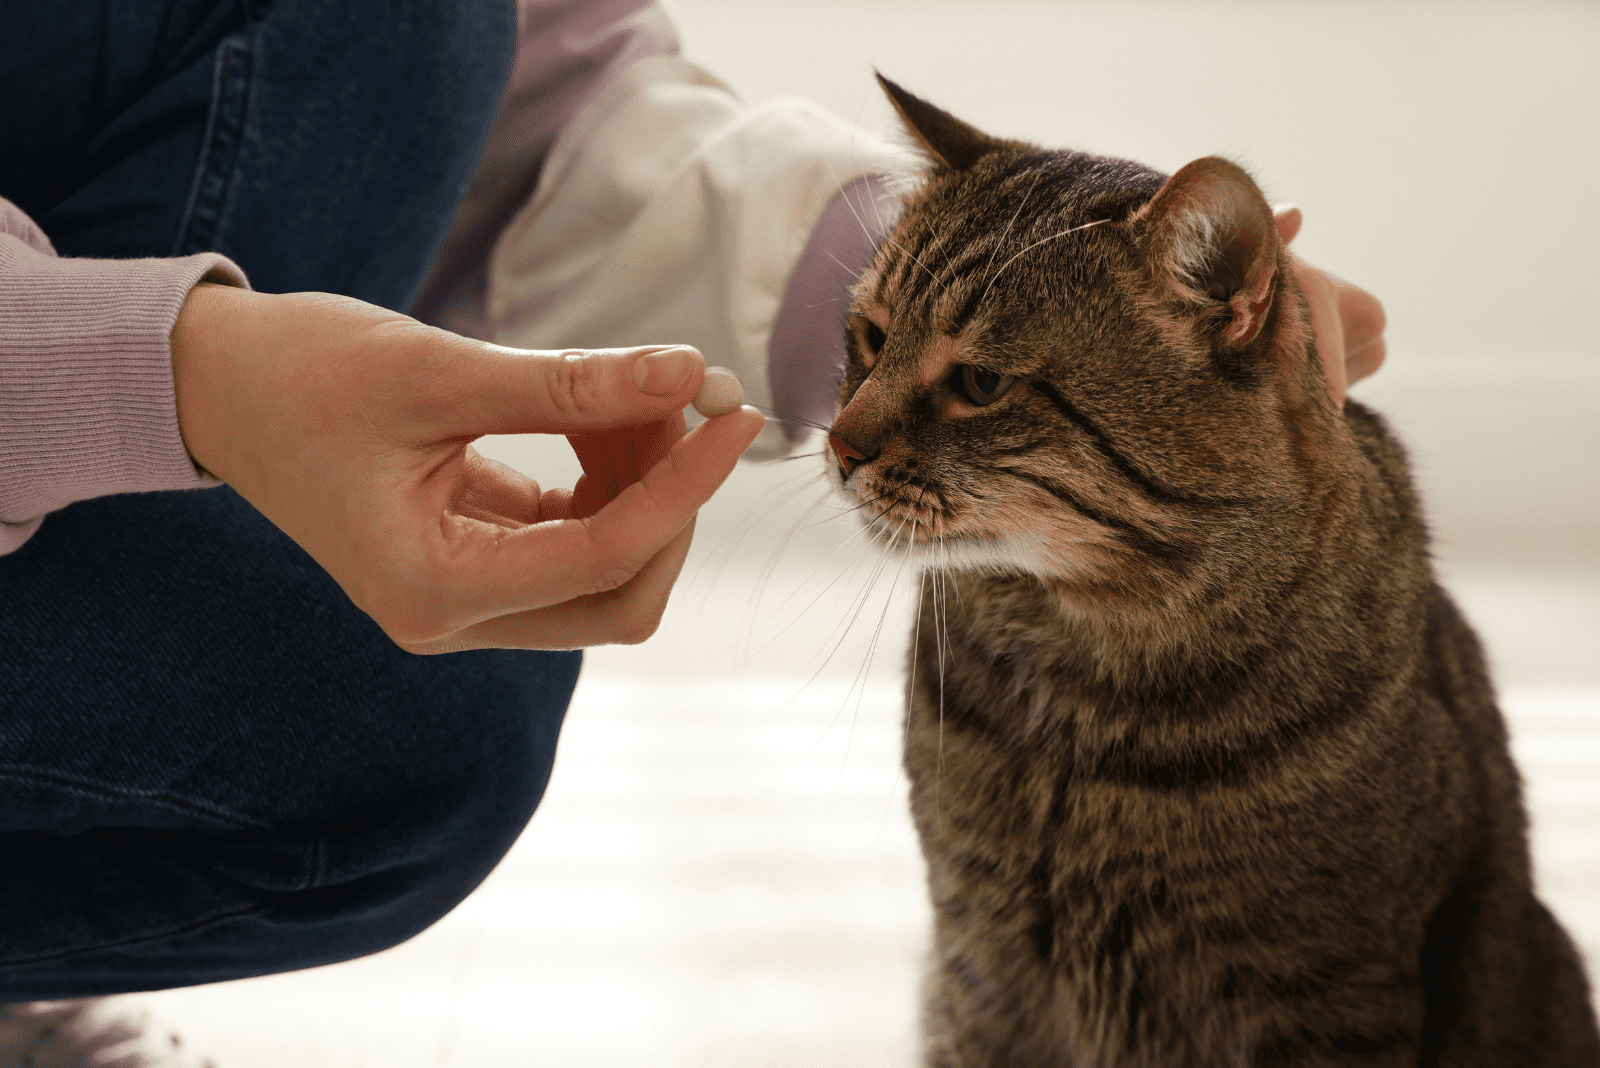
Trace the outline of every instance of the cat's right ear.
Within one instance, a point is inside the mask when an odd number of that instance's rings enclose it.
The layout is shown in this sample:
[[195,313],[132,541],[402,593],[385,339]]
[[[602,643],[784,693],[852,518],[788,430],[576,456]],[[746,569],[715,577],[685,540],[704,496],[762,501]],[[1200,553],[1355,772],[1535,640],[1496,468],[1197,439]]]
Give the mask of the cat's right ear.
[[967,170],[982,157],[1002,146],[1002,142],[987,135],[907,91],[875,71],[877,80],[922,150],[934,163],[956,171]]
[[1270,206],[1250,176],[1238,166],[1220,157],[1205,157],[1185,165],[1128,221],[1140,230],[1148,262],[1160,285],[1178,298],[1193,303],[1220,302],[1227,305],[1228,319],[1217,338],[1225,346],[1239,349],[1253,342],[1264,326],[1278,285],[1279,253],[1282,246]]

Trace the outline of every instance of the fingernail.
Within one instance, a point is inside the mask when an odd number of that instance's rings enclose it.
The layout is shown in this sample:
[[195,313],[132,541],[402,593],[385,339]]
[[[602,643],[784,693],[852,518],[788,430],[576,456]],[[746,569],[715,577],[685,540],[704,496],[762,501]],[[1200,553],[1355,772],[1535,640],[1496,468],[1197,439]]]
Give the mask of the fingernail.
[[634,373],[635,386],[646,395],[660,397],[673,395],[683,388],[692,374],[696,363],[694,350],[683,347],[672,347],[643,353],[636,359]]

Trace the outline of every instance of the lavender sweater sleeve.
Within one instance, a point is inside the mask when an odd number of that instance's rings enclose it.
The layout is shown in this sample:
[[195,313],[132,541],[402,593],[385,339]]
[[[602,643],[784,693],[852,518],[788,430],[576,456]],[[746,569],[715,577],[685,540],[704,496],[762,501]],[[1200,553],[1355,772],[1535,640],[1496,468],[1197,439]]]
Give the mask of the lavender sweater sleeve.
[[883,175],[869,175],[856,179],[835,195],[823,210],[791,272],[772,328],[767,355],[767,368],[773,403],[790,441],[803,439],[808,428],[825,428],[835,417],[845,361],[844,325],[852,291],[899,214],[899,200]]
[[197,470],[185,451],[178,429],[171,368],[170,333],[187,293],[201,280],[247,286],[243,273],[227,258],[210,253],[175,259],[110,260],[58,258],[44,233],[17,207],[0,198],[0,555],[17,549],[36,530],[45,514],[79,500],[120,492],[192,488],[218,484]]

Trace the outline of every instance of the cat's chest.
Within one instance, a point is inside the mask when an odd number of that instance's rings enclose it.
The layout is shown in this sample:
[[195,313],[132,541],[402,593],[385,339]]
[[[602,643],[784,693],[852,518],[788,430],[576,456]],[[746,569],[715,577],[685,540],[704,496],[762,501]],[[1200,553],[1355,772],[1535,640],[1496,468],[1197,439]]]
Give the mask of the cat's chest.
[[[1104,693],[1085,681],[1088,670],[1057,642],[1039,639],[1044,621],[1027,619],[1028,608],[1002,602],[984,617],[984,601],[971,595],[940,635],[918,634],[906,723],[905,762],[913,790],[912,808],[925,844],[956,856],[992,856],[1005,881],[1022,869],[1052,870],[1058,880],[1110,870],[1126,873],[1131,885],[1147,885],[1198,864],[1258,863],[1261,846],[1240,830],[1250,820],[1259,832],[1276,822],[1247,765],[1220,760],[1192,723],[1177,721],[1172,707],[1109,706]],[[977,862],[970,870],[981,873],[991,867]]]

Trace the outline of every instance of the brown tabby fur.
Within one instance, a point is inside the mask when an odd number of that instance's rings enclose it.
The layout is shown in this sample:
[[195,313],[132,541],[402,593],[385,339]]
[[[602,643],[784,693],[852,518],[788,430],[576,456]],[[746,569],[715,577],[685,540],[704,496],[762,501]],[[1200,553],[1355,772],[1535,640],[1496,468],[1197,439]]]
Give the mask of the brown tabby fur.
[[[1599,1066],[1600,1043],[1578,954],[1532,891],[1519,784],[1476,638],[1430,574],[1424,528],[1400,449],[1374,413],[1330,400],[1305,308],[1265,200],[1246,174],[1222,159],[1197,160],[1170,179],[1135,163],[993,139],[885,82],[931,165],[854,298],[832,472],[886,548],[927,565],[912,665],[905,756],[936,920],[925,1010],[925,1064],[942,1068],[1195,1068],[1292,1065]],[[1015,378],[1010,390],[988,405],[963,392],[962,367]]]

